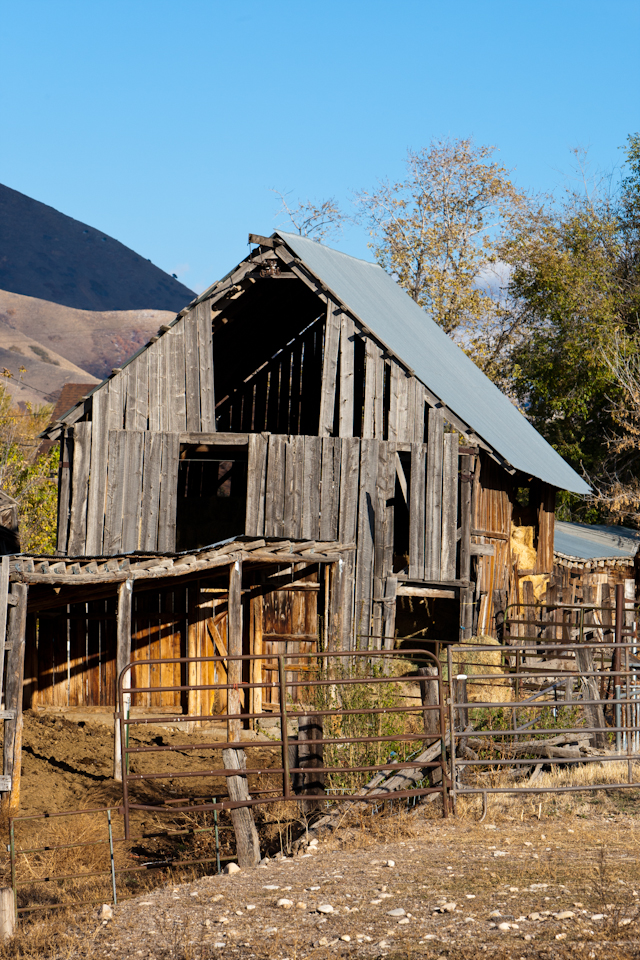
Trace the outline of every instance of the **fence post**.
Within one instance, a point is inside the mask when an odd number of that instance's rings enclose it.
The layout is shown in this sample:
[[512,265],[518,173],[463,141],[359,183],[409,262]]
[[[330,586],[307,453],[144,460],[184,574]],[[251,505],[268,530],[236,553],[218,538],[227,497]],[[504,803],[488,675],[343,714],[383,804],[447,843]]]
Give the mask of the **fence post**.
[[[116,685],[123,670],[129,665],[131,658],[132,600],[133,580],[127,579],[121,583],[118,589],[117,626],[116,675]],[[123,726],[122,722],[124,718],[116,715],[114,735],[114,780],[123,781],[123,744],[122,736]],[[122,709],[125,716],[129,713],[131,695],[127,692],[122,697]],[[123,691],[131,689],[131,674],[129,670],[122,682]]]
[[280,693],[280,708],[281,734],[283,765],[283,796],[288,799],[291,795],[290,784],[289,751],[286,706],[286,679],[284,659],[281,654],[278,658],[279,685]]
[[111,815],[111,810],[107,809],[108,827],[109,846],[110,856],[110,863],[112,883],[112,890],[114,906],[117,906],[116,877],[114,856],[113,837]]
[[449,711],[450,733],[450,779],[451,783],[450,792],[450,796],[452,804],[452,811],[455,816],[456,810],[456,761],[455,753],[456,749],[455,740],[455,711],[454,706],[455,692],[455,685],[453,681],[453,661],[450,643],[447,647],[448,670],[449,692]]
[[15,909],[14,896],[12,887],[0,887],[0,940],[6,940],[12,937],[15,932]]

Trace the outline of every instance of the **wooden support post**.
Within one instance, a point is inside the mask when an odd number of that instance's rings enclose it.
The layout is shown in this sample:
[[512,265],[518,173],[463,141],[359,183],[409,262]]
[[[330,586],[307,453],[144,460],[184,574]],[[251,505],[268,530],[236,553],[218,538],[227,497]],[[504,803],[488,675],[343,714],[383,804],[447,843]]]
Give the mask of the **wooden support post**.
[[[465,581],[469,581],[471,568],[471,527],[472,513],[471,506],[472,484],[471,470],[472,458],[468,455],[462,455],[460,459],[460,524],[459,579]],[[460,623],[461,639],[469,639],[472,632],[472,618],[473,592],[471,588],[463,588],[460,592]]]
[[[295,776],[296,792],[306,796],[316,796],[323,795],[325,791],[325,774],[321,772],[315,772],[315,768],[321,768],[323,764],[323,744],[315,742],[323,739],[323,716],[309,715],[300,717],[298,723],[298,740],[297,744],[298,760],[298,766],[305,771]],[[303,808],[308,812],[315,808],[318,802],[306,801]]]
[[8,556],[3,556],[0,560],[0,707],[4,700],[4,671],[5,649],[8,602],[9,584],[10,562]]
[[[132,600],[133,580],[128,579],[122,582],[118,589],[116,668],[116,684],[118,684],[120,675],[123,670],[131,661]],[[114,780],[122,782],[123,766],[120,720],[119,715],[118,688],[116,686],[116,712],[114,738]],[[131,703],[131,695],[127,692],[131,686],[131,672],[128,670],[123,680],[123,705],[124,717],[127,717]]]
[[23,721],[22,700],[25,649],[27,602],[28,588],[25,584],[13,583],[11,592],[16,602],[9,610],[7,635],[10,647],[7,665],[5,692],[5,709],[14,713],[13,718],[4,721],[4,744],[3,771],[4,777],[11,779],[2,784],[10,790],[3,793],[2,809],[5,816],[17,815],[20,799],[21,756]]
[[396,603],[398,583],[397,577],[393,576],[387,576],[385,587],[385,595],[383,615],[383,648],[386,650],[393,650],[395,645],[395,633]]
[[[464,704],[468,702],[467,679],[465,675],[460,675],[451,679],[453,702],[457,704]],[[465,706],[457,706],[455,713],[459,731],[464,731],[469,723],[469,709]]]
[[[260,860],[259,840],[251,806],[232,808],[230,814],[234,829],[236,840],[236,851],[239,867],[244,868],[256,867]],[[248,789],[247,777],[241,773],[227,777],[227,784],[229,799],[233,801],[250,801],[250,797]],[[244,750],[229,748],[222,751],[222,756],[225,769],[242,771],[246,770],[246,758]]]
[[[596,701],[600,699],[596,678],[584,674],[594,674],[593,650],[585,646],[577,648],[575,656],[577,670],[581,674],[580,681],[582,689],[583,699]],[[608,745],[608,739],[603,708],[600,703],[584,704],[584,712],[588,727],[596,728],[597,732],[591,734],[595,748],[605,750]]]
[[424,679],[419,680],[421,697],[424,713],[424,730],[426,735],[432,737],[440,737],[440,715],[438,710],[426,709],[430,707],[439,706],[438,669],[435,663],[429,663],[417,670],[419,677]]
[[[232,656],[242,656],[243,625],[242,620],[242,562],[238,560],[231,565],[229,575],[228,612],[228,635],[227,648],[230,659],[228,661],[228,683],[232,685],[228,691],[228,701],[227,712],[230,717],[241,713],[241,693],[239,686],[242,681],[242,660],[231,660]],[[227,742],[239,742],[243,722],[237,717],[227,719]]]

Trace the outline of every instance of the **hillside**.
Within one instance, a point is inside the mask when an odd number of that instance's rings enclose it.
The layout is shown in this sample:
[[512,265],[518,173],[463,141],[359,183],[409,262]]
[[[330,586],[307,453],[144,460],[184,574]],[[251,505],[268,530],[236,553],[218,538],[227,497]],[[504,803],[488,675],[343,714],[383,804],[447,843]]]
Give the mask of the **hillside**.
[[16,404],[29,404],[34,408],[56,400],[65,384],[79,382],[86,384],[93,382],[99,382],[97,378],[52,349],[43,348],[42,344],[26,335],[22,330],[13,329],[0,321],[0,374],[2,374],[2,384],[8,391]]
[[[78,379],[89,382],[93,376],[101,380],[108,375],[114,366],[118,366],[153,336],[161,325],[174,318],[176,312],[148,309],[121,311],[94,311],[75,309],[48,301],[0,290],[0,345],[8,350],[11,343],[20,346],[17,337],[22,336],[29,338],[48,354],[63,358],[83,374]],[[12,365],[0,360],[14,372],[20,365],[15,354]],[[37,357],[39,353],[27,346],[25,355]],[[35,386],[50,392],[49,388],[36,382]]]
[[195,294],[175,279],[121,243],[98,230],[63,214],[51,207],[0,184],[0,289],[86,311],[166,310],[175,313],[192,300]]

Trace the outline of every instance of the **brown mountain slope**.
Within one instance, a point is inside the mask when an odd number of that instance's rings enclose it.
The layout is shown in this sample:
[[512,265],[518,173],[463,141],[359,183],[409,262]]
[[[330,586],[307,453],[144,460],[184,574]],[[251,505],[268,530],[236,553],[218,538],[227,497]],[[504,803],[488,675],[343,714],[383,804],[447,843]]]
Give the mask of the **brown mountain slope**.
[[42,203],[0,184],[0,289],[49,301],[82,310],[102,311],[150,309],[177,312],[194,298],[195,294],[174,278],[113,238]]
[[[0,290],[0,347],[8,350],[10,345],[18,343],[15,337],[25,336],[35,342],[49,354],[56,354],[59,360],[66,358],[75,369],[74,379],[88,382],[94,377],[101,380],[149,340],[161,325],[174,318],[175,312],[148,309],[104,312],[75,309],[51,302]],[[38,358],[38,354],[26,346],[26,355]],[[49,393],[48,386],[44,382],[35,385]]]
[[57,352],[44,346],[37,341],[27,336],[20,330],[14,330],[0,322],[0,382],[11,395],[14,403],[22,405],[27,403],[36,408],[56,400],[65,384],[70,383],[98,383],[98,379]]

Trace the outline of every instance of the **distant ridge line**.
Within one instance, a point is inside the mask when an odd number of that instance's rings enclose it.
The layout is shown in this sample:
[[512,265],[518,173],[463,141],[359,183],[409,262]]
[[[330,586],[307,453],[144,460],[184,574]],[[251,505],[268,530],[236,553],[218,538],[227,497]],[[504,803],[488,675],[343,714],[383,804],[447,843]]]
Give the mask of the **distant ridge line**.
[[178,312],[197,295],[177,280],[112,237],[66,215],[5,185],[0,184],[0,289],[80,309],[96,311],[116,311],[146,309]]

